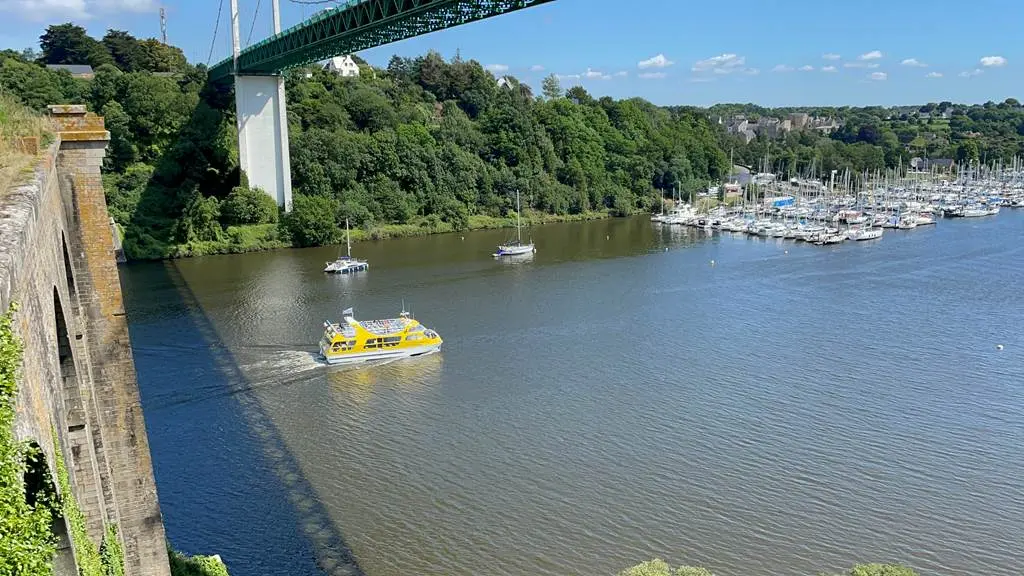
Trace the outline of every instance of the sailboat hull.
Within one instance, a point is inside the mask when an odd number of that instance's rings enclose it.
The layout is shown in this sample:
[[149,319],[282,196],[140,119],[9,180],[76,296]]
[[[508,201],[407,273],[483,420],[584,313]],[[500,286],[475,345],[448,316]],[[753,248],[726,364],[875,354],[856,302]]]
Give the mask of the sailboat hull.
[[493,255],[497,257],[502,256],[511,256],[527,254],[535,251],[533,244],[526,244],[528,245],[498,246],[498,252]]

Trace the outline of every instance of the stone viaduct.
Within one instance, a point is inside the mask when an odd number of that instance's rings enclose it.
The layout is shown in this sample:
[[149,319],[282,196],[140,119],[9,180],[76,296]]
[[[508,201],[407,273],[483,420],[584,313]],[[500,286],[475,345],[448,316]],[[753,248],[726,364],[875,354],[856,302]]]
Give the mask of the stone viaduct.
[[[5,310],[12,301],[18,304],[14,328],[25,344],[16,408],[15,437],[38,443],[52,472],[55,468],[54,436],[63,456],[73,494],[85,517],[88,536],[98,547],[106,526],[116,525],[123,546],[126,576],[169,576],[168,555],[123,305],[115,253],[115,241],[102,187],[100,169],[109,137],[101,117],[86,113],[85,106],[50,106],[50,115],[58,128],[55,141],[44,151],[31,179],[0,195],[0,306]],[[60,540],[54,566],[57,575],[76,575],[74,546],[68,537],[66,521],[56,521],[54,529]]]

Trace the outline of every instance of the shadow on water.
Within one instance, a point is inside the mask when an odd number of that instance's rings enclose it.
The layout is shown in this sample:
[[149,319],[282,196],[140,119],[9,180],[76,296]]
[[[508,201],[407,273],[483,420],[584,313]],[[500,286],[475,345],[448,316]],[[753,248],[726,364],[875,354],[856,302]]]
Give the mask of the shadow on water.
[[[131,335],[159,494],[169,538],[174,545],[190,553],[220,553],[234,576],[273,574],[308,575],[363,575],[342,534],[330,519],[309,482],[229,350],[221,344],[214,327],[172,262],[130,264],[131,273],[121,275],[127,310],[131,321]],[[164,346],[173,342],[194,342],[195,346]],[[166,362],[170,354],[176,361]]]

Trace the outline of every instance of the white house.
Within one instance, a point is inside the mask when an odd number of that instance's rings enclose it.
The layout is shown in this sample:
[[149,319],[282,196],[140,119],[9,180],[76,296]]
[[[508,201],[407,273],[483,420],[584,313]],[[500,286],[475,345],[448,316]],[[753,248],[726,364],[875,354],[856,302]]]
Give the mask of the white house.
[[350,55],[344,55],[331,58],[324,67],[327,70],[335,73],[343,77],[348,77],[359,76],[360,72],[359,67]]

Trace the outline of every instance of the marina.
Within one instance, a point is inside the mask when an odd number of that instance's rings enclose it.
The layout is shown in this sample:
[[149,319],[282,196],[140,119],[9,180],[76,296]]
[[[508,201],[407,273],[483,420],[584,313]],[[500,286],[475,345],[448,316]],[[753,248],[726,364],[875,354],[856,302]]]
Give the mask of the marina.
[[651,216],[651,221],[667,225],[689,226],[709,232],[717,231],[749,234],[753,236],[804,241],[821,246],[853,241],[877,240],[883,236],[885,229],[913,230],[919,227],[935,225],[938,218],[981,218],[997,215],[1003,207],[1024,208],[1024,171],[1016,167],[1006,170],[993,168],[968,174],[950,181],[931,174],[902,173],[898,176],[863,178],[868,184],[854,190],[849,173],[845,174],[837,191],[834,172],[826,185],[816,180],[793,180],[777,184],[774,175],[757,175],[768,182],[762,191],[750,186],[751,199],[733,203],[712,202],[710,191],[696,205],[676,203],[672,209]]

